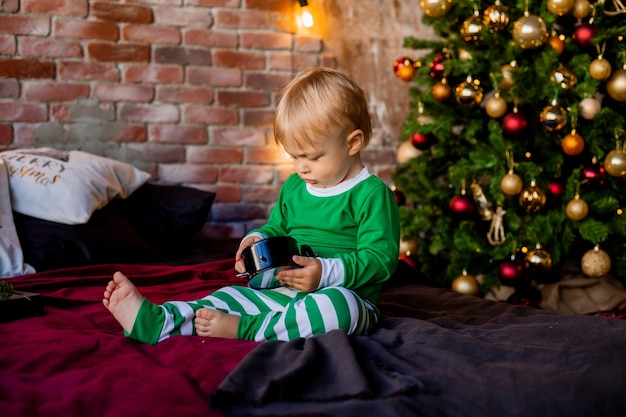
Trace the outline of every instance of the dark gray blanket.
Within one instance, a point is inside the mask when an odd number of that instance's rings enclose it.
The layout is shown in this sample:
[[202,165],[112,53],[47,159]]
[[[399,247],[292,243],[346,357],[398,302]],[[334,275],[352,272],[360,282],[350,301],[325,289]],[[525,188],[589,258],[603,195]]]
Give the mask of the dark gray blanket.
[[212,406],[234,416],[370,416],[399,417],[422,416],[496,417],[511,416],[529,417],[626,416],[626,321],[594,316],[563,316],[532,308],[492,302],[425,285],[413,285],[385,290],[379,302],[384,318],[375,331],[367,336],[348,337],[338,330],[318,337],[287,342],[267,342],[256,347],[223,382],[211,398]]

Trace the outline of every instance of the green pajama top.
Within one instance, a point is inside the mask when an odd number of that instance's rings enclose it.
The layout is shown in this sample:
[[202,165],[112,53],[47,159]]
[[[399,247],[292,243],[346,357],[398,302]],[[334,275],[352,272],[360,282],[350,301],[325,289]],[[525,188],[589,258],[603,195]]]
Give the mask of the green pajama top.
[[384,182],[364,168],[357,178],[327,189],[314,188],[307,184],[295,173],[288,177],[280,191],[277,202],[265,225],[252,231],[268,237],[281,236],[291,236],[301,245],[309,245],[322,262],[323,269],[320,288],[336,285],[351,289],[361,297],[375,304],[379,295],[382,283],[390,278],[395,271],[399,255],[400,226],[397,203],[392,192]]

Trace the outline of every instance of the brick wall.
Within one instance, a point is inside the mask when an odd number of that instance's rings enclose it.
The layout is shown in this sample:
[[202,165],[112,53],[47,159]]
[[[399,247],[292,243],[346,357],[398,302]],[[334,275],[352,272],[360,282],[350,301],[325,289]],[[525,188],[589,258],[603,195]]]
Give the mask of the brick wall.
[[[62,149],[80,149],[132,163],[151,172],[155,181],[188,185],[218,193],[211,217],[203,232],[208,237],[239,237],[265,219],[291,166],[273,141],[271,124],[278,91],[301,69],[313,65],[341,66],[334,53],[325,49],[322,37],[298,34],[292,18],[296,2],[289,0],[135,0],[125,1],[67,0],[0,0],[0,148],[32,146],[50,146]],[[386,180],[395,162],[394,146],[374,140],[366,155],[366,162]]]

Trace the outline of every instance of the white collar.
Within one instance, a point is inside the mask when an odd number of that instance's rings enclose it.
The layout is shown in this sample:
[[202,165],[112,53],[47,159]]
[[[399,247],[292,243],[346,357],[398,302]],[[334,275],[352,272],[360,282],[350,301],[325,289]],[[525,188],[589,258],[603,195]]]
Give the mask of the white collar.
[[341,182],[336,185],[331,187],[325,188],[314,187],[307,183],[306,184],[306,188],[309,193],[314,196],[319,197],[329,197],[338,195],[343,193],[349,190],[358,184],[372,175],[368,168],[369,167],[364,167],[357,176]]

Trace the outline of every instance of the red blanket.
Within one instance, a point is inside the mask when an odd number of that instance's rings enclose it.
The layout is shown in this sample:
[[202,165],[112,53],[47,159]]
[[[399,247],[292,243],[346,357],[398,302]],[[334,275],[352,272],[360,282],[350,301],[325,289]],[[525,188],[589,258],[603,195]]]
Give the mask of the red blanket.
[[101,265],[52,271],[11,279],[15,290],[42,294],[45,307],[45,315],[0,324],[0,416],[24,416],[113,416],[219,416],[223,415],[209,407],[208,397],[238,363],[258,344],[248,341],[178,336],[156,346],[144,345],[123,336],[121,327],[101,303],[104,289],[114,272],[120,270],[129,276],[147,298],[157,303],[169,300],[190,300],[199,298],[220,287],[242,282],[235,276],[232,259],[190,266]]

